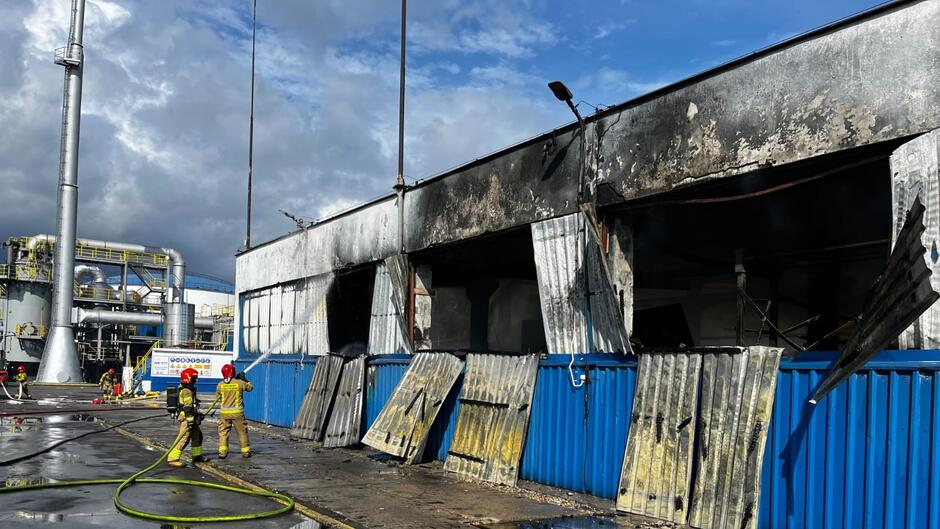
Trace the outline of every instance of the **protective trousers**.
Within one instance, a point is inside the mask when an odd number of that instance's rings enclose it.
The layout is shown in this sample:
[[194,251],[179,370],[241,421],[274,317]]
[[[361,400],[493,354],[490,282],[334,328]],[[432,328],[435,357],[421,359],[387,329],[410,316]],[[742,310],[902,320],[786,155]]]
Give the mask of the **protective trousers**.
[[168,461],[177,461],[181,459],[182,452],[192,440],[191,452],[192,456],[202,456],[202,451],[203,435],[199,426],[182,418],[179,422],[179,432],[180,438],[171,450],[167,458]]
[[218,450],[220,455],[227,455],[228,451],[228,438],[232,428],[235,427],[242,453],[246,453],[250,452],[250,444],[247,429],[247,425],[243,412],[238,414],[224,415],[220,416],[219,423],[219,448]]

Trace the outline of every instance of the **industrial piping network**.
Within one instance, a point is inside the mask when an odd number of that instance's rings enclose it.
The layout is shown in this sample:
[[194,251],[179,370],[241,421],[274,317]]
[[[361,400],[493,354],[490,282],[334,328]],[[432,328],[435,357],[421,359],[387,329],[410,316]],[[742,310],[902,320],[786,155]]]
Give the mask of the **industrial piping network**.
[[[87,310],[79,308],[76,312],[76,323],[116,324],[123,325],[148,325],[152,326],[161,325],[165,323],[164,315],[159,313],[127,312],[113,311],[102,309]],[[194,327],[200,329],[213,329],[215,321],[212,317],[194,317]]]

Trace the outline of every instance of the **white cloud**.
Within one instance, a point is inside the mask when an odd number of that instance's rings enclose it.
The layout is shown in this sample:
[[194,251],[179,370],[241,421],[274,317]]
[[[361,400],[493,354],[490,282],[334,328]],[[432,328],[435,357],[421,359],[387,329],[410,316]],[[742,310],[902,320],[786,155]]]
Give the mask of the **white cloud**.
[[[194,270],[231,278],[234,253],[243,241],[249,88],[250,16],[226,0],[141,2],[130,0],[92,0],[86,15],[84,92],[79,187],[79,235],[170,246],[183,250]],[[259,5],[258,78],[256,98],[253,240],[260,243],[292,228],[277,210],[283,208],[308,217],[321,217],[391,190],[397,158],[398,63],[396,35],[385,27],[398,19],[388,2],[360,0],[328,3],[286,0]],[[547,97],[533,99],[531,84],[544,82],[513,62],[559,40],[554,27],[518,7],[512,9],[494,0],[464,3],[449,0],[416,5],[415,16],[429,31],[413,33],[415,54],[432,50],[481,55],[464,86],[438,82],[438,74],[462,74],[462,66],[447,58],[420,63],[409,69],[406,174],[419,179],[555,126],[565,109],[542,106]],[[63,70],[52,63],[52,51],[67,42],[68,2],[14,1],[0,21],[0,100],[0,178],[7,192],[0,194],[0,237],[54,231]]]

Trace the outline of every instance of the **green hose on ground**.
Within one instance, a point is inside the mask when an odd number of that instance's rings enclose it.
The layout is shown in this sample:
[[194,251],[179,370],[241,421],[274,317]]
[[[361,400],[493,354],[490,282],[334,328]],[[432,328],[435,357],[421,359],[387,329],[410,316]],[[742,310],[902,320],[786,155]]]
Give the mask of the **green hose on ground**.
[[[273,492],[259,491],[227,485],[191,480],[164,478],[140,478],[140,476],[154,469],[168,457],[170,451],[189,430],[180,433],[165,452],[149,466],[125,479],[112,479],[86,480],[7,487],[0,488],[0,494],[37,490],[111,484],[118,484],[113,496],[114,506],[124,514],[141,519],[172,523],[200,523],[231,522],[255,520],[277,516],[292,511],[295,505],[294,500],[288,496]],[[194,486],[228,491],[242,494],[269,498],[281,504],[280,508],[262,512],[242,514],[213,516],[177,516],[146,512],[129,507],[122,502],[120,498],[122,492],[136,483],[158,483]],[[215,405],[218,399],[209,408],[210,412]]]

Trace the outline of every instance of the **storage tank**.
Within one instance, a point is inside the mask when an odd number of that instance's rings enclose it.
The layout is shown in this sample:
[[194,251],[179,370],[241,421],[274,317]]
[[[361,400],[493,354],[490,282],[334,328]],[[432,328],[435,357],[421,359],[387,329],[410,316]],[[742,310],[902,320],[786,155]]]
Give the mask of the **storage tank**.
[[164,335],[163,339],[164,345],[170,347],[182,345],[193,340],[194,335],[195,313],[195,305],[187,303],[166,303],[164,306]]
[[9,281],[7,285],[7,299],[3,302],[4,318],[4,334],[2,344],[6,360],[16,365],[25,365],[29,375],[35,374],[42,354],[49,325],[52,294],[51,285],[47,283],[26,281]]

